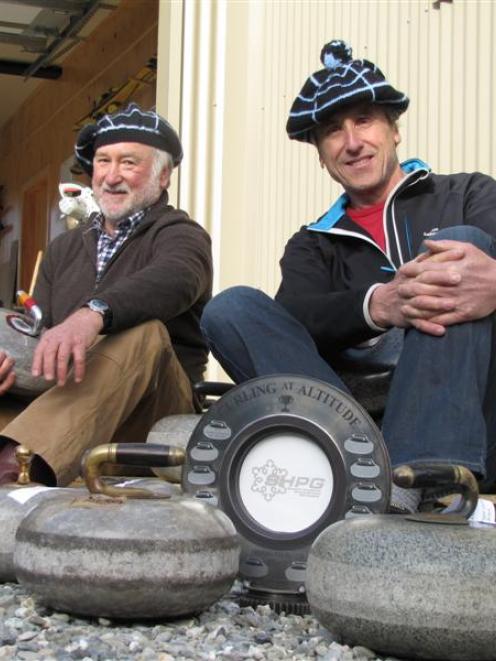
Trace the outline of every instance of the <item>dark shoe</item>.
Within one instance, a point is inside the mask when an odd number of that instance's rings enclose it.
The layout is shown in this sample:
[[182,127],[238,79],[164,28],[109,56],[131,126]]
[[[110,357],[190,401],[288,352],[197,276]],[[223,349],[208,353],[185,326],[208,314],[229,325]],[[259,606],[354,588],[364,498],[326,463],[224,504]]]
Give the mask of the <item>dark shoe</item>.
[[428,487],[423,490],[421,502],[419,506],[419,511],[424,512],[442,512],[453,500],[457,496],[456,491],[451,487],[441,486],[439,487]]
[[395,514],[404,515],[404,516],[412,514],[412,512],[407,508],[396,504],[390,503],[388,507],[387,512],[389,514]]

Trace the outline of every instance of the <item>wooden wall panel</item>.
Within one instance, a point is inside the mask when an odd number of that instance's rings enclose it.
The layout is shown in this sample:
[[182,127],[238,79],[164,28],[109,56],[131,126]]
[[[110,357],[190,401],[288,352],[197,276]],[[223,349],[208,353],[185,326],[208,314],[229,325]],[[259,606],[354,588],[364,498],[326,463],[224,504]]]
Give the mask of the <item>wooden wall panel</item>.
[[[63,62],[63,75],[61,79],[42,83],[0,132],[0,183],[5,186],[5,202],[11,209],[7,221],[15,226],[10,239],[19,237],[23,190],[41,170],[47,171],[48,209],[56,209],[58,202],[58,189],[60,166],[72,154],[76,133],[73,127],[77,121],[90,112],[93,102],[111,87],[122,85],[139,71],[157,51],[158,0],[122,0],[120,4],[96,29],[87,39],[73,50]],[[148,108],[155,104],[155,84],[141,92],[136,99]],[[0,262],[8,255],[8,245],[1,245]]]
[[19,287],[29,293],[34,268],[39,250],[44,251],[46,245],[48,233],[48,207],[47,203],[48,195],[47,179],[43,177],[27,189],[23,196],[21,242],[20,269]]

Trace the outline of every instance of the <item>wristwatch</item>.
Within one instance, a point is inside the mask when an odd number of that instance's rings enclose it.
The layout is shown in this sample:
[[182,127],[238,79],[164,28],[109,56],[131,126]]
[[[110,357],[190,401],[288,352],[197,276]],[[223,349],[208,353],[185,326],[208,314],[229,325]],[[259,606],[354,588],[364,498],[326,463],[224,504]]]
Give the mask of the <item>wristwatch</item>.
[[91,310],[101,315],[103,320],[103,324],[102,331],[105,331],[109,329],[112,323],[112,317],[113,319],[112,311],[109,305],[105,302],[100,299],[94,298],[86,302],[82,307],[87,307]]

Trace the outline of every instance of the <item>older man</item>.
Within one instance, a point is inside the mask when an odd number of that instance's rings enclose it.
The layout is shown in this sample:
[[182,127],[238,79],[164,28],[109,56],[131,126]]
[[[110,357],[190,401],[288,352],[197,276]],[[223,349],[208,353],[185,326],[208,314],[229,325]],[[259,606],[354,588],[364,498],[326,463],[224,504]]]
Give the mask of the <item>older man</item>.
[[[434,175],[426,164],[416,159],[399,164],[396,149],[400,141],[397,119],[408,107],[408,97],[394,89],[374,63],[351,59],[351,49],[342,41],[329,42],[320,55],[325,68],[311,75],[293,104],[286,127],[290,138],[316,145],[321,165],[344,189],[344,193],[318,221],[302,228],[288,241],[281,263],[282,281],[275,302],[260,292],[246,288],[229,289],[211,301],[201,323],[215,355],[235,381],[266,374],[292,372],[322,379],[340,388],[347,389],[335,371],[345,358],[365,359],[371,342],[377,352],[405,329],[405,337],[389,392],[382,427],[393,465],[429,461],[462,463],[482,478],[495,479],[496,430],[494,396],[496,384],[492,340],[496,293],[496,181],[482,174]],[[421,497],[420,491],[393,489],[393,505],[414,512]]]
[[[163,415],[194,411],[191,382],[201,378],[208,352],[199,328],[200,315],[211,294],[212,267],[209,235],[198,225],[168,204],[167,190],[172,170],[183,159],[180,139],[169,123],[154,112],[145,112],[135,104],[82,129],[76,145],[76,158],[92,179],[93,192],[102,211],[80,227],[60,235],[50,244],[43,259],[34,295],[42,310],[45,329],[34,353],[31,373],[56,384],[39,397],[1,431],[0,483],[11,479],[17,470],[12,456],[18,442],[35,451],[34,477],[48,483],[66,484],[77,474],[82,453],[91,446],[114,439],[143,442],[150,427]],[[7,390],[15,378],[14,368],[6,357],[0,366],[3,389]]]

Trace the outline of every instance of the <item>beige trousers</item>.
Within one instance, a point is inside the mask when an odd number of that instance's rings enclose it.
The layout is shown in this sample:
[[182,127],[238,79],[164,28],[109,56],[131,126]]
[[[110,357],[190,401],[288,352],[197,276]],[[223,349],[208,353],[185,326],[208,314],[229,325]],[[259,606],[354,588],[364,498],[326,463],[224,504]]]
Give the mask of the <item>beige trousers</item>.
[[77,385],[71,377],[63,387],[54,386],[31,402],[25,409],[3,428],[1,434],[24,445],[43,458],[53,471],[59,486],[67,486],[80,472],[80,462],[84,451],[102,443],[117,442],[144,442],[149,430],[157,420],[170,414],[194,412],[193,397],[190,382],[173,350],[168,332],[161,322],[151,321],[117,334],[103,337],[88,351],[85,379]]

